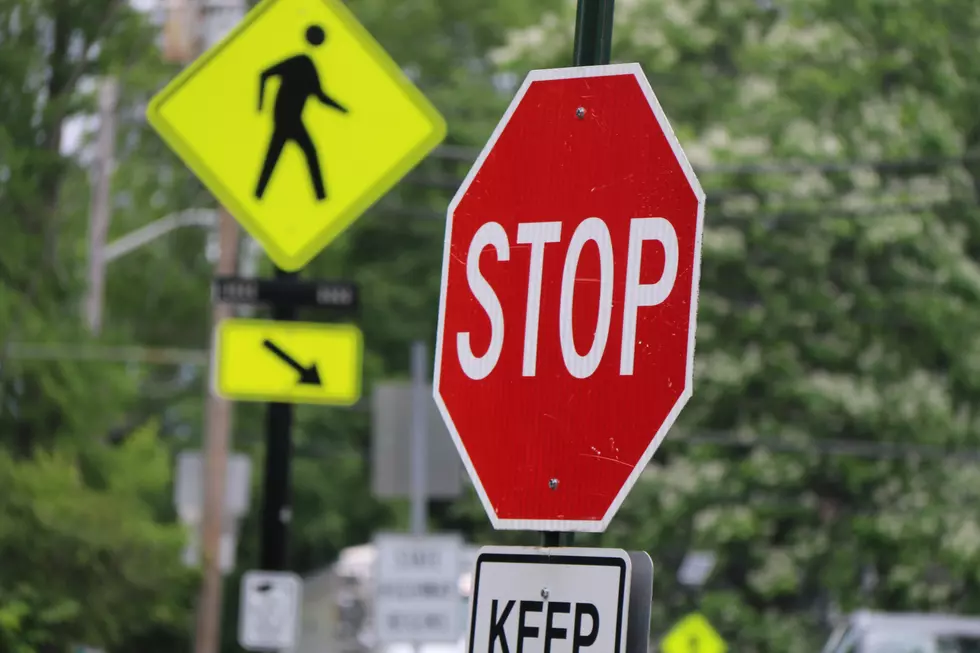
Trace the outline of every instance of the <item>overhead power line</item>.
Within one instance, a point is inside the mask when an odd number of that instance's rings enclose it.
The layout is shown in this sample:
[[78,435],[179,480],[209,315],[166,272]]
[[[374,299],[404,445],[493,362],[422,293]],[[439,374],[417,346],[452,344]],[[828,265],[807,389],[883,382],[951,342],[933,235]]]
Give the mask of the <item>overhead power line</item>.
[[[750,449],[757,448],[784,453],[805,454],[812,453],[879,460],[916,458],[936,460],[980,461],[980,449],[963,447],[947,447],[900,442],[832,439],[819,438],[808,442],[793,442],[774,436],[758,436],[730,431],[693,431],[689,433],[679,432],[668,440],[668,445],[709,446]],[[146,347],[137,345],[129,346],[106,346],[64,343],[15,343],[10,346],[9,358],[15,360],[65,360],[199,366],[207,366],[209,355],[207,350]],[[367,403],[362,402],[358,409],[368,410]]]
[[[788,159],[726,164],[715,164],[704,166],[693,166],[697,174],[794,174],[804,172],[840,172],[858,169],[874,169],[882,171],[896,171],[926,168],[939,168],[980,162],[980,152],[952,156],[930,157],[912,157],[900,159],[887,159],[879,158],[813,161]],[[430,156],[437,159],[450,160],[472,164],[480,154],[480,148],[457,145],[444,145],[437,148]]]
[[719,446],[727,448],[760,448],[781,453],[813,453],[880,460],[916,458],[936,460],[980,461],[980,448],[948,447],[901,442],[831,439],[819,438],[806,443],[789,441],[773,436],[742,435],[727,431],[695,431],[689,434],[678,434],[667,439],[668,445],[683,444],[695,446]]
[[7,355],[8,360],[61,360],[156,364],[161,365],[182,365],[205,366],[209,360],[209,352],[205,350],[136,346],[111,346],[71,343],[13,343],[8,346]]
[[[803,206],[798,208],[782,207],[778,210],[764,210],[745,212],[727,212],[720,210],[709,210],[706,214],[706,219],[711,221],[724,220],[738,221],[749,220],[777,222],[783,220],[802,218],[859,218],[925,214],[947,207],[950,203],[943,201],[935,202],[885,202],[860,208],[841,207],[839,203],[825,202]],[[433,220],[445,220],[446,214],[435,209],[417,208],[394,202],[383,202],[378,204],[375,210],[416,219]]]
[[[844,206],[840,196],[825,194],[804,200],[793,198],[784,203],[778,201],[781,197],[770,198],[761,204],[762,214],[758,210],[744,211],[727,211],[720,214],[723,219],[759,218],[780,219],[796,214],[805,217],[811,213],[830,211],[833,216],[856,216],[886,214],[897,212],[928,212],[952,203],[955,199],[938,197],[931,200],[912,202],[881,202],[863,207]],[[718,205],[726,201],[737,200],[758,201],[757,196],[744,189],[710,189],[706,190],[706,205],[711,215],[719,217]],[[448,175],[425,175],[411,174],[402,182],[412,186],[455,192],[463,181]],[[422,218],[444,218],[443,214],[427,209],[416,210],[395,202],[386,201],[377,206],[382,209]]]

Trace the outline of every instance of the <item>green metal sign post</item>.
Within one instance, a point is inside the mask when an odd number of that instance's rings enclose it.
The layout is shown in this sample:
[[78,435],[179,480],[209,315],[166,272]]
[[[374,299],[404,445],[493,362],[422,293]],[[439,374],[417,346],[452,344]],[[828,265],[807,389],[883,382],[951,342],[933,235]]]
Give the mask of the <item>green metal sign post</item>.
[[[581,66],[604,65],[610,62],[613,25],[614,0],[578,0],[574,38],[573,67]],[[542,539],[543,546],[548,547],[571,546],[574,533],[544,532]]]
[[610,58],[613,26],[614,0],[578,0],[574,42],[574,66],[585,66],[609,64]]

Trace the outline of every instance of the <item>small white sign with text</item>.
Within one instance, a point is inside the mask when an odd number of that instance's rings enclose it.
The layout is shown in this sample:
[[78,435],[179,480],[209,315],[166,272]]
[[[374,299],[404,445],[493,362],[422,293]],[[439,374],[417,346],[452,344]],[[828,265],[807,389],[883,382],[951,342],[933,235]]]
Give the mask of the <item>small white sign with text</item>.
[[470,606],[470,628],[467,653],[625,653],[630,584],[631,562],[627,552],[616,549],[552,549],[513,547],[483,547],[477,558],[474,590]]
[[454,535],[434,535],[380,534],[373,540],[377,548],[375,601],[375,624],[378,641],[382,643],[418,643],[457,641],[462,633],[462,596],[459,588],[461,539]]
[[290,649],[296,646],[299,630],[302,599],[302,580],[295,574],[284,572],[249,571],[243,575],[241,586],[241,600],[239,618],[239,644],[247,650],[262,651]]

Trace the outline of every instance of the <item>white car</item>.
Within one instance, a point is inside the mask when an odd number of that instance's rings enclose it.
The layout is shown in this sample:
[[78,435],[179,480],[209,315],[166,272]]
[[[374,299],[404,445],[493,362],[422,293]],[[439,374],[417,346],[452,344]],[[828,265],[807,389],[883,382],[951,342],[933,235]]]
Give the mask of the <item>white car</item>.
[[847,621],[836,629],[823,649],[823,653],[980,653],[980,618],[938,614],[894,613],[859,611],[848,617]]

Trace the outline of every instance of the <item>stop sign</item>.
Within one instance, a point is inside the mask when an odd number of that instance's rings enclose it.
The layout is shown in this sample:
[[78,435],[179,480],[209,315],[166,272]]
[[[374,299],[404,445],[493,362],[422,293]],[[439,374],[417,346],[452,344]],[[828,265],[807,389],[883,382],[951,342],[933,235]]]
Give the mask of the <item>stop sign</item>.
[[435,398],[495,529],[603,531],[691,395],[704,194],[639,64],[531,71],[449,206],[447,220],[434,380]]

